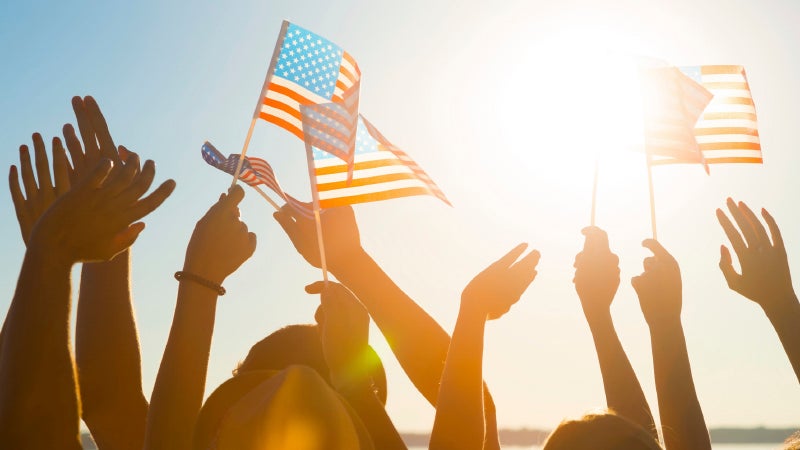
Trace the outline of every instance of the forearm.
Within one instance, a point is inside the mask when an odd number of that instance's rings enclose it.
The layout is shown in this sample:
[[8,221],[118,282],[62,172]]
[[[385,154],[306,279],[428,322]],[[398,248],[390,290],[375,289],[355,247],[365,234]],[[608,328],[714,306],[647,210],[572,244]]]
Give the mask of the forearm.
[[618,414],[636,423],[648,431],[658,440],[657,432],[651,412],[638,379],[616,333],[610,313],[591,319],[589,324],[597,354],[605,391],[608,408],[613,410]]
[[800,304],[794,294],[791,299],[785,302],[785,306],[776,310],[765,310],[766,314],[776,331],[793,368],[798,381],[800,381]]
[[454,331],[441,381],[435,419],[430,444],[430,449],[482,449],[484,445],[485,429],[483,401],[482,367],[484,334],[486,317],[462,307]]
[[441,376],[449,344],[449,336],[439,324],[399,288],[366,252],[360,251],[343,265],[331,267],[332,273],[360,299],[390,345],[394,354],[414,385],[431,404],[435,406]]
[[694,385],[682,325],[678,322],[651,327],[651,337],[656,387],[665,445],[667,450],[702,450],[711,448],[709,436]]
[[147,417],[147,425],[144,448],[178,450],[190,448],[196,419],[202,404],[215,315],[217,296],[212,290],[192,282],[182,282],[179,288],[176,309],[171,330],[156,380]]
[[4,328],[2,356],[0,361],[0,441],[12,448],[72,448],[78,445],[80,406],[77,396],[75,372],[69,345],[70,279],[71,264],[61,263],[49,251],[36,251],[36,245],[32,243],[25,256],[15,294],[8,312]]
[[108,262],[83,264],[76,327],[76,359],[78,367],[83,418],[100,448],[141,448],[143,444],[148,404],[142,391],[140,350],[129,285],[130,263],[130,250],[126,250]]

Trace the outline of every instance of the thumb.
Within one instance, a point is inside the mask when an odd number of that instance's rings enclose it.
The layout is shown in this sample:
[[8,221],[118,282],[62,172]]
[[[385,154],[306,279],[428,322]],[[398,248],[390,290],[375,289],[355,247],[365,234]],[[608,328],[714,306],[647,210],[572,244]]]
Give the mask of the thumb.
[[113,237],[112,239],[111,248],[115,255],[131,246],[136,240],[141,232],[144,230],[145,226],[144,222],[138,222],[131,225],[127,228]]
[[328,284],[324,281],[318,281],[305,286],[305,291],[309,294],[320,294],[324,291]]
[[735,290],[738,285],[740,275],[735,270],[732,264],[732,258],[729,250],[726,246],[722,245],[720,247],[720,257],[719,266],[727,283],[730,288]]

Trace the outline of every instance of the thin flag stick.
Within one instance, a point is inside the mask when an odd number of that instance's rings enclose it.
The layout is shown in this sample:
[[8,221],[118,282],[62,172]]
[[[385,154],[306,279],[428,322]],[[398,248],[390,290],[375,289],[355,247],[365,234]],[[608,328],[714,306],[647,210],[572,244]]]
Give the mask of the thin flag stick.
[[[323,280],[326,284],[328,281],[328,275],[321,222],[320,216],[319,195],[316,181],[316,177],[314,165],[313,151],[312,147],[307,140],[303,139],[305,144],[312,197],[318,244],[319,248],[321,270],[323,274]],[[301,105],[301,116],[304,108]]]
[[277,211],[280,210],[280,206],[274,201],[261,189],[257,186],[250,186],[252,187]]
[[235,186],[238,180],[238,176],[242,168],[245,158],[246,153],[250,142],[257,119],[254,117],[251,122],[240,157],[235,171],[233,177],[231,188]]
[[652,231],[652,238],[657,241],[656,215],[655,212],[655,200],[653,183],[652,172],[652,157],[648,151],[647,154],[647,170],[649,190],[650,206],[650,211]]
[[599,170],[599,159],[596,157],[594,167],[594,175],[592,196],[591,211],[590,225],[595,227],[596,208],[597,188],[598,184]]
[[254,127],[258,118],[261,107],[269,81],[271,78],[283,44],[289,24],[290,23],[284,20],[272,55],[261,91],[255,108],[250,126],[243,148],[239,162],[233,176],[231,187],[235,186],[238,180],[238,176],[241,170],[252,135]]

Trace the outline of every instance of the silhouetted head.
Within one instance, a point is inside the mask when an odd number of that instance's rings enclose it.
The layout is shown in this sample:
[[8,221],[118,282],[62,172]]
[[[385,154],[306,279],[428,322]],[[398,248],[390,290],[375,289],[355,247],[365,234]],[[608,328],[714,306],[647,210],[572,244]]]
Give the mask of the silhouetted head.
[[[274,332],[252,346],[246,357],[233,372],[233,377],[222,384],[210,395],[204,404],[196,424],[194,440],[195,448],[200,449],[216,448],[213,443],[219,438],[220,431],[233,412],[243,408],[253,410],[252,405],[257,404],[269,405],[273,401],[270,393],[264,394],[258,392],[270,390],[265,386],[275,382],[272,378],[285,376],[285,369],[301,366],[312,369],[321,381],[330,387],[330,373],[323,352],[318,326],[310,325],[290,325]],[[379,357],[372,348],[368,346],[369,369],[378,398],[385,404],[387,392],[385,372]],[[291,392],[291,389],[281,388],[282,392]],[[310,377],[300,377],[305,381]],[[300,400],[298,396],[289,396]]]
[[588,414],[577,420],[565,420],[552,432],[545,443],[543,450],[662,450],[661,446],[645,429],[622,417],[610,412],[598,414]]

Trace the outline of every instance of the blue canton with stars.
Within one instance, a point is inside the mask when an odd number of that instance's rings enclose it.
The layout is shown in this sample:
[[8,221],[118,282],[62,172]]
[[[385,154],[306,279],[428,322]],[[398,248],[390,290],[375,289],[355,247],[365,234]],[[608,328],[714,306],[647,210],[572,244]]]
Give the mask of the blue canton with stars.
[[702,85],[702,72],[700,66],[687,66],[685,67],[679,67],[679,69],[682,73],[690,78],[696,82]]
[[[379,152],[378,141],[371,136],[363,122],[360,116],[358,120],[355,150],[356,155],[368,153]],[[336,158],[336,156],[312,146],[313,160],[321,160],[331,158]]]
[[293,82],[316,94],[328,99],[332,98],[339,74],[343,51],[340,47],[315,33],[289,23],[273,75]]

